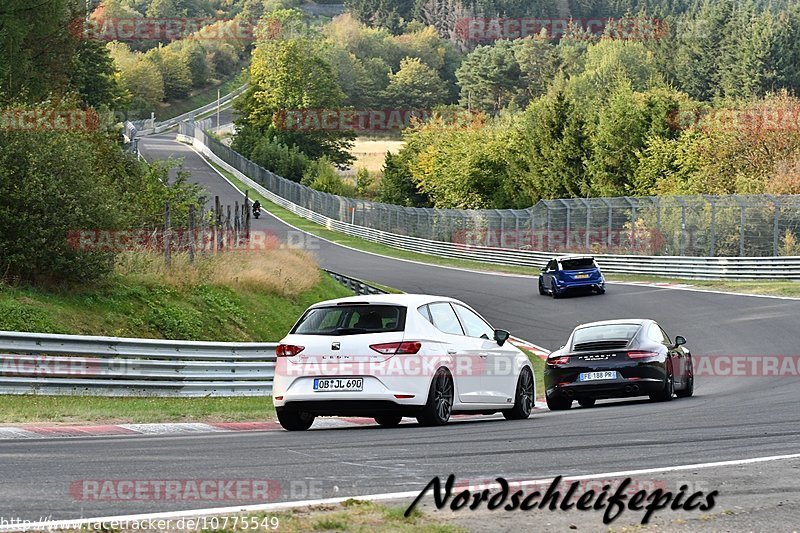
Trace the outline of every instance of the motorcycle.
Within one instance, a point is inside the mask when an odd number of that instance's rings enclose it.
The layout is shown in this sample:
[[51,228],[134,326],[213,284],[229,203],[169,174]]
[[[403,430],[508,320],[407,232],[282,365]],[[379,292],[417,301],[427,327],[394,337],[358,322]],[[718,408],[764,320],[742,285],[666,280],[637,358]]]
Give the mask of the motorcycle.
[[261,213],[261,209],[260,206],[256,206],[254,205],[252,210],[254,218],[257,219],[259,219]]

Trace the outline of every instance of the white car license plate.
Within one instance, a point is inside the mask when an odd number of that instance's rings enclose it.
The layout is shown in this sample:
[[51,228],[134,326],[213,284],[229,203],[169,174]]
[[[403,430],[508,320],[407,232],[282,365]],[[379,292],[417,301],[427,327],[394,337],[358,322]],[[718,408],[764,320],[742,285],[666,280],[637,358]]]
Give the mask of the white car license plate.
[[617,371],[600,371],[598,372],[593,372],[581,373],[579,376],[579,381],[609,380],[617,378]]
[[318,392],[323,391],[363,391],[363,378],[314,378],[313,390]]
[[588,279],[589,277],[589,275],[587,274],[579,274],[574,277],[577,279]]

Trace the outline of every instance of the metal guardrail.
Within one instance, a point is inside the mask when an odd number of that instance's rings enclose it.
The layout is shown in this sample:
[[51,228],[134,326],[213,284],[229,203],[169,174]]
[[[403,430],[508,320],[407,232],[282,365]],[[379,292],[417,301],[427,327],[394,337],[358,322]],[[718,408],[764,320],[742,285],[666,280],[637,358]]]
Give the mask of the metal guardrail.
[[249,85],[244,83],[244,85],[225,95],[218,101],[216,100],[199,108],[161,122],[155,122],[151,120],[135,121],[126,121],[124,124],[124,134],[128,142],[132,142],[135,138],[152,134],[162,133],[176,126],[180,123],[189,120],[193,120],[198,117],[205,114],[216,110],[218,106],[221,108],[226,106],[235,99],[246,91]]
[[131,396],[265,396],[271,393],[275,367],[275,343],[234,343],[178,341],[89,336],[61,335],[0,331],[0,394],[33,394]]
[[[191,123],[181,123],[181,132],[187,141],[190,137],[195,148],[208,158],[232,173],[249,187],[254,189],[270,201],[300,216],[334,231],[397,248],[435,256],[515,266],[541,267],[551,258],[559,254],[529,250],[480,246],[433,240],[394,233],[366,227],[326,216],[288,200],[281,195],[268,189],[248,176],[245,171],[271,174],[276,178],[284,180],[250,161],[244,171],[231,165],[211,148],[209,138],[202,129]],[[608,273],[652,275],[694,279],[785,279],[800,280],[800,257],[701,257],[622,255],[596,254],[597,263]],[[222,145],[212,144],[216,150],[232,151]]]
[[328,270],[325,270],[332,278],[358,295],[388,294],[388,292],[384,290],[368,284],[358,279],[354,278]]

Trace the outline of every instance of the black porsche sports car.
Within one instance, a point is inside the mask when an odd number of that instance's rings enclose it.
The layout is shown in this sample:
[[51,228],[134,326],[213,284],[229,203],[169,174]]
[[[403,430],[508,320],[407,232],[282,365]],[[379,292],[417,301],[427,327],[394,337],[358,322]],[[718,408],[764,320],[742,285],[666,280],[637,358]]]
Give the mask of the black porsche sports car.
[[674,396],[683,397],[692,396],[694,389],[693,365],[691,353],[685,346],[686,340],[681,336],[676,336],[673,342],[664,330],[655,321],[647,319],[623,319],[584,324],[575,328],[564,347],[550,354],[547,359],[544,374],[547,406],[552,410],[568,410],[576,399],[582,407],[592,407],[598,399],[643,396],[648,396],[654,401],[670,401]]

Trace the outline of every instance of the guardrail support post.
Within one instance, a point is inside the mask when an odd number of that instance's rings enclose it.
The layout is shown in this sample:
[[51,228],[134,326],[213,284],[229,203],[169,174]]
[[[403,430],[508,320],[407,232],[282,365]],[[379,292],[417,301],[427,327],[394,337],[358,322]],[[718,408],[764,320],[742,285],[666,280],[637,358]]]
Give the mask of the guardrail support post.
[[165,265],[170,268],[171,262],[171,221],[170,206],[169,202],[165,202],[165,207],[164,239],[165,261]]

